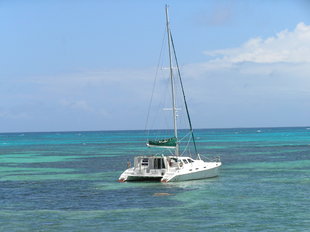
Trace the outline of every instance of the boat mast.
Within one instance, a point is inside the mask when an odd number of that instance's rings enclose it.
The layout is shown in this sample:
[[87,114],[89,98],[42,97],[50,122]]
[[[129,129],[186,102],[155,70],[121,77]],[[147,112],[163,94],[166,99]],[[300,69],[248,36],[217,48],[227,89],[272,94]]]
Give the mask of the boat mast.
[[172,91],[172,107],[173,113],[174,131],[174,135],[176,139],[176,143],[175,154],[177,157],[179,154],[179,149],[177,129],[177,117],[176,110],[175,91],[173,74],[172,60],[171,49],[171,35],[169,21],[168,10],[168,6],[167,4],[165,8],[166,16],[166,24],[168,39],[169,60],[170,70],[171,89]]

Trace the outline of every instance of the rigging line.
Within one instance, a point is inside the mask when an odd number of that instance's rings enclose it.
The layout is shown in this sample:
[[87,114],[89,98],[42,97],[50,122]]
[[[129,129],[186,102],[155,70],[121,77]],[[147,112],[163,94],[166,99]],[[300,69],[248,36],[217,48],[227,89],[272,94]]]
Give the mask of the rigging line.
[[[149,120],[150,110],[152,105],[154,93],[157,79],[158,75],[158,71],[160,66],[160,61],[162,57],[162,53],[164,45],[166,35],[165,30],[167,29],[164,29],[163,37],[162,42],[160,53],[158,60],[155,76],[153,83],[152,92],[150,102],[148,107],[147,120],[146,118],[145,129],[143,130],[147,131],[147,128]],[[148,139],[149,135],[150,131],[148,131],[147,136]]]
[[182,137],[179,141],[181,141],[188,137],[189,134],[191,134],[191,132],[187,132],[189,133],[186,133],[186,135]]
[[183,138],[179,141],[181,142],[183,140],[187,139],[186,145],[184,149],[183,148],[182,156],[184,155],[186,151],[188,151],[190,158],[191,156],[190,144],[191,140],[191,132],[190,130],[187,134],[186,132],[186,135],[182,137]]
[[[183,156],[189,146],[190,140],[190,138],[189,138],[186,145],[185,149],[183,150],[182,155]],[[189,150],[189,152],[190,152],[190,151]]]
[[191,133],[192,133],[192,137],[195,150],[196,155],[198,155],[195,139],[194,135],[191,121],[188,108],[186,99],[185,94],[181,77],[181,75],[180,71],[176,54],[174,43],[171,31],[170,32],[170,36],[172,47],[174,52],[174,56],[177,68],[179,78],[182,91],[184,102],[188,119]]
[[[164,133],[158,133],[158,131],[155,134],[154,132],[152,133],[156,135],[156,138],[161,137],[164,135],[166,135],[170,134],[170,130],[168,129],[170,124],[170,120],[168,124],[168,119],[166,113],[163,113],[162,110],[166,105],[167,103],[167,93],[169,93],[169,88],[168,90],[169,84],[169,80],[167,79],[164,84],[164,91],[161,91],[165,94],[161,96],[161,99],[159,103],[151,107],[157,106],[156,107],[156,113],[154,117],[150,123],[149,128],[149,137],[152,132],[151,130],[159,130],[160,131]],[[157,128],[154,127],[154,126],[156,122]]]
[[170,149],[168,149],[168,150],[172,156],[174,156],[174,152]]

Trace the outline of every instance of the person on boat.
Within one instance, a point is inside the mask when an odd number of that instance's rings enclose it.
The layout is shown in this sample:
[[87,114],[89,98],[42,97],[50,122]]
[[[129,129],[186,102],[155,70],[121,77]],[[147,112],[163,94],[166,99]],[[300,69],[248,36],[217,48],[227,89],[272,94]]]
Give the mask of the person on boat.
[[170,159],[168,159],[169,166],[172,167],[173,163],[172,165],[172,160]]

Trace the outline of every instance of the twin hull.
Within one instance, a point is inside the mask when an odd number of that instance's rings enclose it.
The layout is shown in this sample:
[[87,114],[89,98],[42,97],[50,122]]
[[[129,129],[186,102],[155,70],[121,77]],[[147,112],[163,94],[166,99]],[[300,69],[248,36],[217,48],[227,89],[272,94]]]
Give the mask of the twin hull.
[[205,162],[202,160],[194,160],[190,157],[160,156],[162,157],[154,156],[139,156],[135,158],[135,163],[133,168],[129,168],[120,176],[119,180],[120,182],[129,181],[153,181],[170,182],[192,180],[210,178],[218,176],[219,167],[221,166],[221,162],[219,160],[207,162]]

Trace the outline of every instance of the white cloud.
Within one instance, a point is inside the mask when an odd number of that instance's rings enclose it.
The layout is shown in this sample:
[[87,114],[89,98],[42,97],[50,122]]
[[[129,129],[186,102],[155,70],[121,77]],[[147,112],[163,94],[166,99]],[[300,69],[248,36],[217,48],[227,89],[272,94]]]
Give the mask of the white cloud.
[[310,100],[310,26],[300,22],[293,31],[285,30],[266,39],[258,38],[251,38],[239,47],[205,52],[208,55],[213,56],[207,62],[189,64],[183,67],[183,75],[186,88],[195,112],[194,117],[199,124],[208,127],[238,127],[262,125],[266,126],[309,125]]
[[3,110],[1,111],[0,112],[0,118],[13,119],[25,119],[29,117],[29,115],[27,113],[23,112],[13,112],[9,110]]
[[232,63],[232,64],[244,62],[265,63],[276,63],[280,62],[293,63],[297,63],[310,62],[310,25],[306,25],[302,22],[300,22],[293,31],[284,30],[278,33],[274,36],[266,39],[259,38],[253,38],[249,40],[241,46],[237,48],[226,49],[220,50],[210,51],[206,51],[205,54],[216,57],[212,62],[221,62]]
[[202,9],[200,13],[196,14],[195,13],[196,20],[198,23],[203,25],[205,24],[209,26],[218,26],[225,25],[229,23],[233,20],[234,12],[234,6],[233,2],[225,3],[224,4],[220,2],[215,2],[215,5],[211,8],[206,9]]
[[207,77],[225,76],[230,78],[244,76],[249,77],[264,77],[268,76],[279,77],[301,77],[308,83],[308,77],[310,74],[310,26],[301,22],[298,23],[293,31],[284,30],[266,39],[258,38],[251,38],[239,47],[220,50],[206,51],[205,54],[212,56],[210,61],[186,65],[183,69],[183,74],[191,79],[198,79],[200,80]]
[[89,112],[93,111],[93,108],[84,100],[70,101],[66,100],[62,100],[61,103],[62,105],[71,109],[84,111]]
[[[252,38],[239,47],[205,52],[213,58],[205,62],[189,64],[182,67],[182,75],[195,127],[232,127],[266,125],[270,126],[289,125],[305,125],[309,122],[308,118],[310,106],[310,77],[310,26],[300,22],[293,31],[285,30],[275,35],[265,39],[259,38]],[[3,99],[8,99],[6,104],[0,110],[0,119],[11,119],[11,124],[1,129],[6,131],[19,130],[30,130],[24,125],[28,125],[29,118],[39,125],[36,130],[55,130],[55,125],[61,130],[88,129],[135,129],[143,127],[152,90],[152,85],[155,73],[155,68],[135,69],[126,69],[119,68],[110,70],[88,71],[63,75],[35,77],[21,81],[7,81],[0,93]],[[161,73],[157,76],[167,77],[167,73]],[[157,79],[157,85],[164,84]],[[18,91],[4,91],[17,89]],[[9,109],[19,109],[14,111]],[[162,95],[166,94],[165,90]]]

